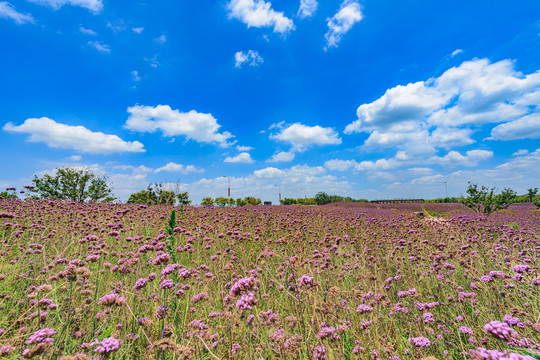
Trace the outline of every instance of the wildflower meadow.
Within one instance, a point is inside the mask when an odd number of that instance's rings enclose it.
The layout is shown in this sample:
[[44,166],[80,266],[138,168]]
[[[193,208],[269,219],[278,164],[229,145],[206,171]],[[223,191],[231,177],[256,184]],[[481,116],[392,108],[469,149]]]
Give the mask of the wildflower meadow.
[[239,208],[202,208],[36,200],[0,199],[0,358],[9,359],[359,359],[540,359],[540,270],[537,257],[540,250],[540,211],[529,205],[511,206],[486,217],[458,204],[353,204],[317,206],[250,206]]

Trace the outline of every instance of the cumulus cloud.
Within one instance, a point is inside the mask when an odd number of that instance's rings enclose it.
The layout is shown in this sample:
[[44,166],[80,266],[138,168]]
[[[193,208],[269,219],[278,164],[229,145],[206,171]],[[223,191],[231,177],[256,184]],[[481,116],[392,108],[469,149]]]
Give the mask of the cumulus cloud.
[[204,172],[204,170],[193,165],[187,165],[179,164],[172,162],[168,162],[165,166],[158,168],[154,170],[154,173],[165,172],[177,172],[185,174],[194,173],[200,173]]
[[355,0],[345,0],[341,5],[339,11],[331,18],[327,18],[328,31],[325,35],[326,41],[325,49],[336,47],[341,40],[342,36],[348,32],[356,23],[361,21],[364,16],[360,4]]
[[13,133],[25,133],[30,134],[28,141],[33,142],[42,142],[53,148],[71,149],[86,153],[105,154],[128,152],[145,152],[143,144],[137,141],[131,142],[127,142],[115,135],[110,135],[99,132],[94,132],[82,126],[74,126],[58,123],[51,119],[44,117],[40,118],[32,118],[28,119],[22,124],[17,126],[10,122],[3,127],[4,130]]
[[92,46],[93,47],[98,51],[104,53],[110,53],[111,51],[111,47],[108,45],[100,41],[88,41],[88,45]]
[[451,151],[446,155],[442,157],[433,157],[428,161],[435,163],[445,166],[449,165],[452,166],[460,165],[465,166],[475,166],[481,161],[493,157],[493,152],[485,150],[470,150],[464,155],[456,151]]
[[144,27],[133,27],[131,30],[137,34],[141,34],[144,30]]
[[502,124],[493,129],[491,140],[507,140],[538,137],[538,118],[533,113],[540,103],[540,70],[527,76],[515,70],[513,61],[507,60],[491,63],[486,59],[474,59],[447,70],[439,77],[395,87],[388,89],[383,96],[373,102],[360,105],[357,110],[358,119],[345,127],[345,134],[365,132],[370,134],[363,146],[376,147],[396,147],[411,156],[430,156],[436,154],[437,150],[469,145],[475,142],[472,137],[476,128],[480,128],[493,124]]
[[281,162],[288,162],[292,161],[295,157],[295,156],[294,152],[290,151],[288,152],[279,152],[273,155],[273,156],[267,161],[272,163]]
[[325,162],[324,165],[326,168],[332,171],[345,171],[355,166],[358,163],[354,160],[347,160],[333,159]]
[[229,140],[234,136],[227,131],[220,133],[219,129],[221,126],[211,114],[200,113],[194,110],[187,112],[181,112],[178,110],[173,110],[169,105],[147,106],[136,105],[127,109],[129,116],[124,127],[133,131],[154,133],[159,130],[167,137],[184,136],[189,139],[205,143],[216,143],[223,147],[230,146]]
[[264,62],[262,57],[261,57],[257,51],[249,50],[245,52],[240,51],[235,53],[235,66],[236,68],[240,68],[245,64],[247,64],[252,67],[256,67],[263,63]]
[[300,6],[298,11],[298,15],[300,18],[304,18],[311,17],[316,11],[318,7],[318,1],[316,0],[300,0]]
[[295,29],[294,24],[292,20],[284,16],[283,12],[277,12],[271,8],[271,2],[266,2],[263,0],[231,0],[227,7],[229,11],[229,16],[233,18],[237,19],[245,24],[249,27],[255,27],[259,28],[264,27],[273,27],[275,33],[285,34]]
[[490,139],[497,140],[507,140],[530,139],[535,139],[540,138],[540,113],[534,113],[516,120],[499,125],[492,129]]
[[141,81],[141,78],[138,72],[138,71],[135,70],[131,72],[132,78],[133,81],[137,82]]
[[317,126],[309,126],[299,123],[295,123],[287,127],[281,129],[279,133],[270,135],[270,138],[276,140],[288,143],[297,151],[302,151],[312,145],[336,145],[341,144],[342,140],[338,137],[338,133],[331,128],[327,128],[316,125]]
[[224,161],[226,163],[245,163],[250,164],[254,162],[254,160],[253,160],[248,152],[243,152],[233,157],[226,157]]
[[79,6],[80,7],[85,8],[95,13],[99,13],[103,8],[103,0],[29,0],[32,2],[42,5],[49,6],[55,10],[59,9],[65,5]]
[[4,1],[0,1],[0,18],[4,18],[13,20],[17,24],[34,23],[35,21],[33,17],[29,14],[26,14],[18,12],[13,5],[8,2]]

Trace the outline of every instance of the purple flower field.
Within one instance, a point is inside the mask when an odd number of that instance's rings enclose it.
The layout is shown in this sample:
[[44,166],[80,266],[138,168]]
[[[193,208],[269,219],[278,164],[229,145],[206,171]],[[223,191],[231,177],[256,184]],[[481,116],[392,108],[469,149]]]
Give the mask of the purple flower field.
[[[173,230],[168,222],[172,207],[118,204],[88,204],[71,202],[0,199],[0,358],[15,359],[394,359],[540,359],[540,270],[537,257],[540,251],[540,211],[528,206],[513,206],[486,218],[458,204],[358,204],[354,206],[268,206],[233,208],[187,208],[182,214],[178,208]],[[414,212],[423,211],[435,216],[420,217]]]

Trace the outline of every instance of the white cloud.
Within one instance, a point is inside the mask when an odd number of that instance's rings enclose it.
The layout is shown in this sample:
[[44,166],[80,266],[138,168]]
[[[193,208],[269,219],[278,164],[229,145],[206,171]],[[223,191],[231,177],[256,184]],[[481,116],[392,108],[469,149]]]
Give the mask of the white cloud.
[[465,166],[476,166],[480,161],[488,159],[493,157],[493,152],[484,150],[470,150],[464,155],[456,151],[451,151],[443,157],[432,157],[430,160],[431,163],[436,163],[445,166],[449,165],[452,166],[460,165]]
[[463,51],[462,49],[457,49],[455,50],[451,53],[451,57],[454,57],[464,52]]
[[236,148],[238,151],[243,152],[250,151],[254,149],[253,147],[249,146],[245,146],[237,145]]
[[211,114],[200,113],[194,110],[187,112],[181,112],[178,110],[172,110],[170,106],[166,105],[150,106],[143,106],[137,105],[126,109],[130,114],[124,126],[125,128],[140,132],[148,132],[152,133],[161,130],[165,137],[185,136],[189,139],[205,143],[216,143],[223,147],[231,145],[228,141],[234,136],[226,131],[222,133],[218,132],[221,126]]
[[535,139],[540,138],[540,113],[533,113],[516,120],[499,125],[492,129],[490,139],[497,140],[507,140],[530,139]]
[[34,23],[35,21],[33,17],[29,14],[24,14],[17,11],[13,5],[8,2],[4,1],[0,1],[0,18],[4,18],[13,20],[17,24]]
[[137,82],[141,81],[141,78],[138,72],[138,71],[135,70],[131,72],[132,78],[133,81]]
[[347,160],[333,159],[325,162],[324,165],[327,169],[334,171],[345,171],[355,166],[358,163],[354,160]]
[[110,53],[111,51],[111,50],[110,46],[100,41],[88,41],[88,44],[93,47],[100,52],[106,53]]
[[165,172],[179,172],[184,174],[195,173],[200,173],[204,172],[204,170],[193,165],[185,165],[179,164],[172,162],[168,162],[165,166],[158,168],[154,171],[154,173]]
[[257,51],[249,50],[245,53],[241,51],[235,53],[235,67],[237,68],[241,68],[243,64],[247,63],[248,65],[252,67],[256,67],[263,63],[264,62],[262,57],[261,57]]
[[82,156],[78,155],[73,155],[68,158],[71,161],[78,162],[82,160]]
[[529,153],[529,151],[525,149],[521,149],[517,151],[512,154],[514,156],[520,156],[525,155]]
[[249,27],[255,27],[259,28],[264,27],[274,27],[274,32],[284,34],[295,29],[294,24],[292,20],[284,16],[283,12],[276,12],[271,7],[271,3],[263,0],[231,0],[227,7],[229,11],[229,16],[237,19],[244,23]]
[[131,142],[127,142],[115,135],[110,135],[99,132],[93,132],[82,126],[73,126],[58,123],[51,119],[44,117],[40,118],[31,118],[26,120],[22,125],[16,126],[10,122],[2,128],[6,131],[14,133],[26,133],[31,134],[27,141],[34,142],[42,142],[53,148],[72,149],[87,153],[106,154],[128,152],[145,152],[143,144],[137,141]]
[[88,29],[84,27],[81,26],[79,29],[81,33],[88,35],[95,36],[98,34],[93,30],[91,29]]
[[103,8],[103,4],[102,0],[30,0],[30,1],[38,4],[43,5],[49,6],[55,10],[59,10],[62,6],[67,5],[78,6],[89,10],[95,13],[99,13]]
[[540,104],[540,71],[525,76],[514,69],[514,62],[507,60],[491,63],[486,59],[474,59],[444,72],[440,77],[394,87],[387,90],[383,96],[373,102],[360,105],[357,110],[358,119],[345,127],[345,133],[368,132],[369,136],[363,146],[372,148],[393,147],[405,152],[409,158],[416,157],[420,159],[434,155],[439,148],[448,149],[472,144],[476,141],[472,137],[476,128],[499,123],[504,123],[493,129],[491,139],[504,140],[539,137],[536,115],[531,115]]
[[331,18],[327,18],[328,32],[325,34],[326,42],[325,50],[332,47],[337,47],[337,45],[340,41],[342,36],[348,32],[353,26],[353,25],[362,20],[364,16],[360,4],[354,0],[345,0],[341,5],[339,11]]
[[287,152],[280,152],[273,155],[273,156],[267,161],[272,163],[281,162],[288,162],[292,161],[295,157],[295,154],[291,151]]
[[144,31],[144,27],[134,27],[133,26],[132,31],[138,34],[140,34]]
[[299,123],[295,123],[285,128],[282,128],[280,132],[269,136],[272,139],[290,143],[296,151],[302,151],[312,145],[334,145],[341,144],[341,138],[339,138],[337,133],[331,128],[326,128],[319,126],[309,126]]
[[298,12],[298,16],[301,18],[305,18],[313,16],[313,15],[316,11],[318,7],[318,1],[316,0],[300,0],[300,6]]
[[156,38],[153,40],[160,44],[165,44],[167,41],[167,39],[166,35],[163,34],[157,38]]
[[233,157],[226,157],[224,161],[226,163],[245,163],[250,164],[254,162],[254,160],[253,160],[248,152],[243,152]]

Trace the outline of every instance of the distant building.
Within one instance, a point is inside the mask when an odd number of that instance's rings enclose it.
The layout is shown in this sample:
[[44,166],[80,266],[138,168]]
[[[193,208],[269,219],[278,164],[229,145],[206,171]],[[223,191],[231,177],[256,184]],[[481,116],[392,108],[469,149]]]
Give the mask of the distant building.
[[264,205],[272,205],[272,202],[270,201],[264,201]]
[[378,204],[397,203],[422,203],[426,200],[422,199],[391,199],[387,200],[373,200],[372,203]]

